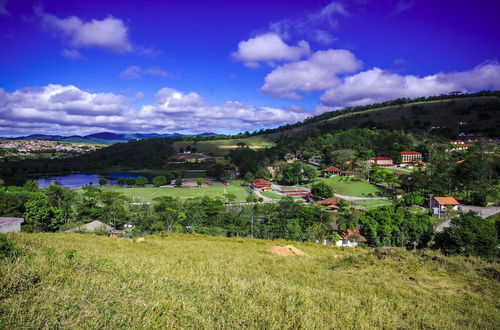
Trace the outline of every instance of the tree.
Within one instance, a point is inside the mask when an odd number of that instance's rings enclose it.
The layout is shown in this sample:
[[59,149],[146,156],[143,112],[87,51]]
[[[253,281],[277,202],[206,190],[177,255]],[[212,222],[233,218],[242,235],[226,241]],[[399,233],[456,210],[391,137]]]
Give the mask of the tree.
[[334,192],[332,188],[327,184],[323,182],[319,182],[315,184],[314,184],[311,189],[311,193],[312,193],[314,198],[318,200],[332,197]]
[[126,184],[126,180],[124,178],[120,177],[117,179],[117,181],[118,185],[123,186]]
[[247,144],[241,141],[238,141],[236,145],[240,148],[244,148],[246,145]]
[[226,202],[230,203],[234,203],[235,199],[236,201],[237,196],[234,194],[230,193],[226,193],[225,195],[224,193],[224,197],[226,201]]
[[245,184],[249,184],[248,185],[252,183],[255,179],[254,174],[253,176],[252,172],[247,172],[244,176],[244,178]]
[[405,206],[411,206],[416,205],[420,206],[424,203],[425,199],[419,192],[415,191],[416,192],[412,192],[404,194],[402,200],[402,204]]
[[24,187],[24,189],[28,191],[33,192],[39,191],[39,187],[37,183],[34,181],[30,179],[26,181],[23,187]]
[[152,181],[153,185],[157,187],[167,184],[167,178],[164,176],[155,176]]
[[154,207],[154,210],[158,217],[161,226],[168,231],[172,231],[175,224],[179,221],[180,211],[180,206],[179,202],[171,197],[161,196],[163,197],[158,197],[154,199],[157,203]]
[[103,186],[107,184],[107,179],[103,178],[99,178],[98,182],[100,186]]
[[29,231],[55,231],[59,229],[59,226],[63,224],[62,213],[60,209],[52,207],[49,203],[46,197],[42,195],[34,199],[27,202],[25,206],[26,207],[26,211],[24,215],[25,221],[25,228]]
[[436,238],[436,247],[440,249],[446,254],[458,254],[488,257],[492,257],[498,254],[497,246],[498,242],[495,220],[490,218],[484,219],[475,212],[471,211],[451,220],[451,226],[444,229],[444,231],[438,234]]
[[181,187],[183,183],[183,179],[179,177],[175,179],[175,186],[177,187]]
[[342,210],[337,220],[337,225],[339,230],[345,231],[349,230],[354,231],[357,227],[358,223],[358,219],[357,218],[353,216],[352,212],[346,209],[345,209],[343,210]]
[[136,179],[136,184],[142,187],[146,184],[148,183],[148,181],[146,177],[140,176]]
[[203,178],[197,178],[196,181],[197,186],[200,187],[202,186],[203,182]]
[[136,179],[132,177],[129,177],[125,179],[126,184],[129,186],[135,186],[136,184]]

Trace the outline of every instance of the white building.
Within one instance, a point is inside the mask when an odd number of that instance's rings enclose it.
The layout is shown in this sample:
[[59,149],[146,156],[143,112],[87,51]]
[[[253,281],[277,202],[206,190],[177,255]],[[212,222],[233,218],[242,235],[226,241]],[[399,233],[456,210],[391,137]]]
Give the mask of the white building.
[[3,217],[0,217],[0,233],[15,232],[17,232],[16,233],[21,231],[21,223],[23,223],[25,219],[21,218]]

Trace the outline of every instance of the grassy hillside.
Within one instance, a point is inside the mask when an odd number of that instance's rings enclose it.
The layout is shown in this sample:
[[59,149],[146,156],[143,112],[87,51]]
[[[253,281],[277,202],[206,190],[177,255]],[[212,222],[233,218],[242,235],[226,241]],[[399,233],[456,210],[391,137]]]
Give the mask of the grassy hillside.
[[190,235],[171,235],[164,237],[147,237],[144,244],[125,239],[73,234],[21,234],[11,236],[26,253],[16,261],[0,260],[0,328],[243,328],[351,328],[362,329],[385,328],[437,328],[442,329],[471,328],[494,329],[500,326],[498,277],[494,279],[498,267],[478,259],[458,257],[445,257],[434,252],[411,252],[395,249],[383,250],[341,249],[312,244],[292,243],[307,253],[305,257],[284,257],[268,254],[266,248],[284,242],[234,238],[221,238]]
[[271,147],[275,145],[272,141],[263,136],[253,136],[253,137],[234,139],[215,140],[199,141],[174,141],[174,147],[177,152],[181,148],[186,148],[188,145],[197,149],[197,152],[200,152],[208,154],[212,154],[216,156],[223,156],[228,154],[231,149],[238,148],[237,143],[242,142],[251,148],[262,148]]
[[388,106],[351,113],[340,114],[331,118],[306,124],[271,134],[270,137],[276,137],[281,135],[296,136],[306,135],[312,129],[318,129],[325,131],[358,127],[400,128],[407,129],[428,129],[432,127],[445,127],[458,133],[463,131],[468,132],[481,132],[492,134],[498,133],[498,128],[500,124],[500,96],[476,96],[462,97],[454,99],[428,101]]

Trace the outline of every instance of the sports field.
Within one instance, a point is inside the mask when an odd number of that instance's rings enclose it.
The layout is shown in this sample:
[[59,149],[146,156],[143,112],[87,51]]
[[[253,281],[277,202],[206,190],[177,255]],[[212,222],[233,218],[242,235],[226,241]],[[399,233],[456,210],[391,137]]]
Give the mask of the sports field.
[[318,178],[314,181],[317,182],[322,181],[328,184],[333,188],[335,193],[341,195],[359,197],[367,197],[372,196],[376,198],[378,193],[383,193],[379,188],[371,184],[364,180],[355,181],[355,178],[349,177],[334,176],[330,178]]
[[200,188],[196,187],[190,188],[158,188],[154,187],[134,188],[127,188],[107,187],[101,188],[107,191],[114,191],[119,192],[130,198],[135,202],[149,202],[157,197],[163,196],[167,196],[175,198],[184,199],[208,196],[212,198],[220,198],[224,199],[224,194],[234,194],[236,197],[235,202],[245,202],[247,194],[242,186],[232,184],[226,187],[222,186],[204,186]]

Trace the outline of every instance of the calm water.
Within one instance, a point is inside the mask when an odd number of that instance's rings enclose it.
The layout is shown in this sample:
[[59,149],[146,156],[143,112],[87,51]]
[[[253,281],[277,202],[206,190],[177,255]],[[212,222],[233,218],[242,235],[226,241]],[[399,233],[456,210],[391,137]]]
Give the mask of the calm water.
[[149,183],[152,179],[151,175],[142,174],[134,173],[116,173],[94,174],[87,174],[79,173],[77,174],[71,174],[62,176],[58,176],[42,177],[35,180],[41,188],[45,188],[50,185],[54,184],[70,188],[78,188],[91,185],[95,186],[99,186],[99,182],[98,182],[100,178],[105,178],[108,180],[108,184],[116,184],[119,177],[126,178],[131,177],[136,178],[142,176],[148,178]]

